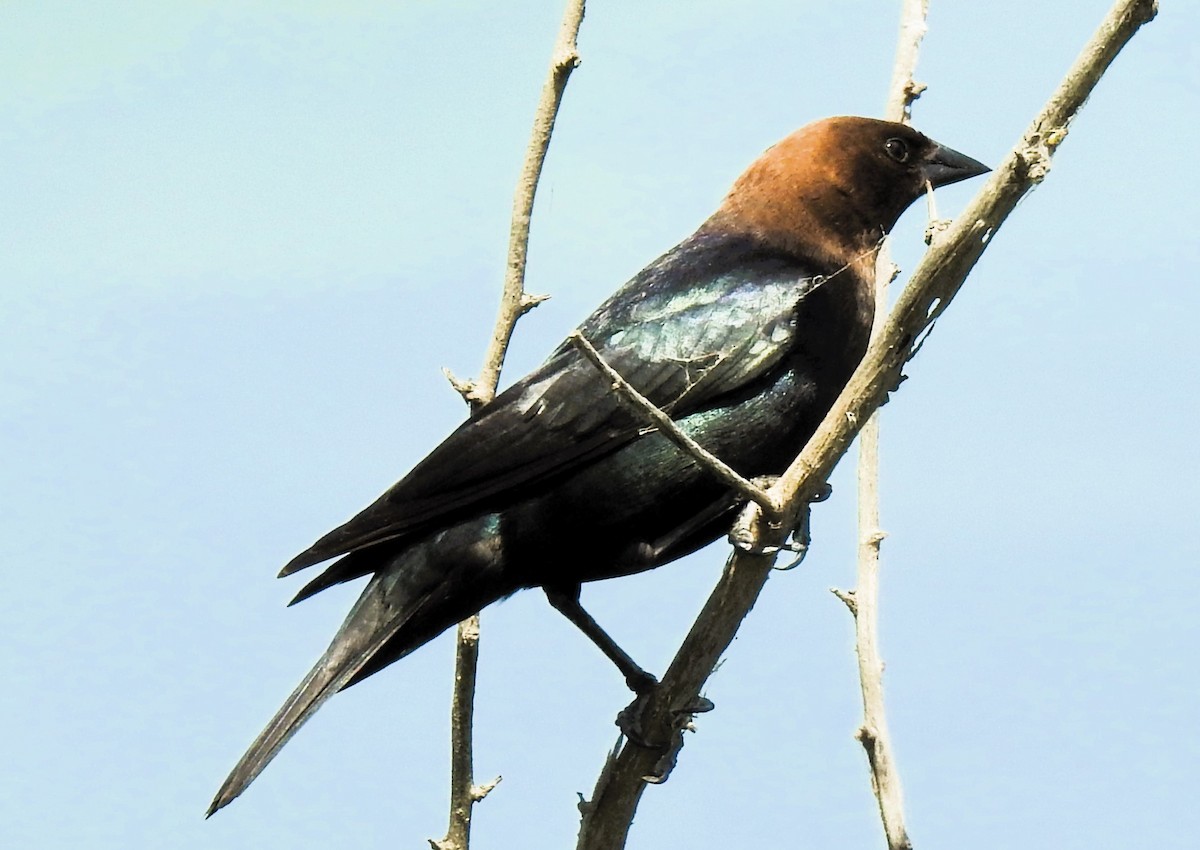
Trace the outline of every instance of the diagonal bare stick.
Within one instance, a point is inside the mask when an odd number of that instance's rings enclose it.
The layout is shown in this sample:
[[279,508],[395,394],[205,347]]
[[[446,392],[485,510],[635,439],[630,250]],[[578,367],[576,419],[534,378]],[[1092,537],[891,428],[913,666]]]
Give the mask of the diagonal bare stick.
[[[924,256],[883,329],[811,441],[772,490],[793,512],[816,494],[866,418],[886,400],[922,331],[943,312],[998,229],[1022,197],[1047,176],[1053,152],[1065,138],[1069,124],[1118,53],[1158,9],[1155,0],[1122,0],[1111,10],[1045,107],[968,207]],[[775,558],[735,551],[707,603],[681,646],[642,717],[644,729],[673,728],[673,712],[692,704],[764,585]],[[654,750],[625,744],[607,760],[592,796],[584,808],[577,850],[621,850],[649,774],[653,772],[658,756]],[[758,543],[772,543],[768,529],[760,525]]]

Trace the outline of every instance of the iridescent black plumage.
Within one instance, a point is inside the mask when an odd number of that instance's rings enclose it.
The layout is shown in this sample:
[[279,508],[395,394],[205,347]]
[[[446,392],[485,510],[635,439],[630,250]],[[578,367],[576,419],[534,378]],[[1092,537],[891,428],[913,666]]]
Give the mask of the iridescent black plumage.
[[[521,588],[544,586],[558,608],[571,608],[582,582],[638,572],[675,559],[725,534],[739,503],[728,489],[620,402],[603,376],[574,348],[564,343],[544,364],[476,413],[379,500],[289,562],[282,575],[343,555],[300,592],[298,600],[341,581],[374,574],[328,650],[240,761],[212,803],[210,814],[241,793],[301,724],[333,693],[397,660],[471,613]],[[582,324],[581,332],[612,367],[706,448],[747,477],[777,473],[798,453],[840,391],[865,350],[873,312],[873,267],[878,241],[929,181],[938,186],[984,172],[985,167],[899,124],[839,117],[808,126],[769,150],[740,178],[720,208],[699,230],[629,281]]]

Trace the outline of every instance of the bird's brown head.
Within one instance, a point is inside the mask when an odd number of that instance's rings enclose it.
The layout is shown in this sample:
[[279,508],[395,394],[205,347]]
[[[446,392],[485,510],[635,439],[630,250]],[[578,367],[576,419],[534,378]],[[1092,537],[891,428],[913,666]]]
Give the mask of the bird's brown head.
[[935,188],[985,173],[990,169],[977,161],[940,144],[904,124],[857,117],[835,117],[809,124],[768,149],[737,181],[708,226],[744,232],[782,249],[797,251],[810,257],[842,264],[871,249],[894,226],[901,213],[924,192],[927,180]]

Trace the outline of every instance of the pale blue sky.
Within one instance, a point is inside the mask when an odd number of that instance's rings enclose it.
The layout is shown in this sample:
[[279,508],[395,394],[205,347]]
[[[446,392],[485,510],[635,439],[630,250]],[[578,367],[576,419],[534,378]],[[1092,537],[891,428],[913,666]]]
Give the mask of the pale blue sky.
[[[445,831],[451,641],[442,639],[329,704],[238,802],[206,823],[201,814],[227,770],[326,644],[357,590],[341,587],[292,610],[282,607],[300,585],[272,578],[283,562],[394,482],[465,415],[439,371],[476,372],[497,303],[513,188],[561,9],[560,3],[298,2],[81,4],[43,1],[0,4],[0,486],[3,774],[0,815],[6,846],[37,848],[419,847]],[[918,848],[1194,847],[1198,606],[1195,317],[1200,313],[1196,147],[1200,84],[1196,4],[1168,2],[1105,78],[1060,151],[1049,180],[1019,207],[923,350],[884,418],[884,641],[892,723]],[[584,61],[567,90],[534,221],[529,288],[555,296],[519,325],[507,380],[530,368],[607,293],[706,218],[739,170],[784,133],[825,114],[878,114],[889,74],[899,5],[891,2],[705,2],[593,3],[580,38]],[[848,613],[825,589],[852,584],[854,499],[846,467],[814,517],[816,546],[802,570],[776,575],[708,690],[718,709],[700,719],[670,783],[646,792],[629,847],[882,847],[861,750],[850,736],[860,717]],[[573,846],[576,792],[590,793],[627,691],[607,662],[534,592],[485,612],[476,747],[478,776],[505,780],[476,813],[475,849]],[[1018,137],[1104,14],[1108,2],[982,4],[935,0],[919,75],[931,88],[915,109],[917,127],[967,154],[995,164]],[[584,602],[645,667],[662,671],[726,556],[721,545],[652,574],[585,587]],[[896,254],[909,270],[920,253],[921,209],[898,228]],[[974,184],[938,193],[945,212],[961,209]]]

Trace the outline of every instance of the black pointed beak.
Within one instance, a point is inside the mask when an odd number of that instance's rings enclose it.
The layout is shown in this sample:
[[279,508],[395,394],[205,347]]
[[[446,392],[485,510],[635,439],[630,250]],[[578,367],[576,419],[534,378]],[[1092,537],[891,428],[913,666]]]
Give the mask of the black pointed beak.
[[951,184],[990,172],[990,168],[974,159],[945,146],[937,143],[921,167],[922,176],[936,188]]

